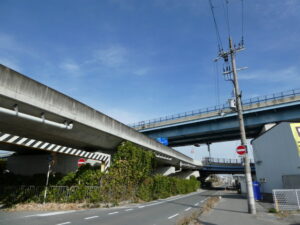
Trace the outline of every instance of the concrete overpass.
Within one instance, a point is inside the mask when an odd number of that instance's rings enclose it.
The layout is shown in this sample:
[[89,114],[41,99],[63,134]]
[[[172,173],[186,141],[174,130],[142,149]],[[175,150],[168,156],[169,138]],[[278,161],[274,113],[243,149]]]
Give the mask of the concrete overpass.
[[[154,120],[142,121],[131,126],[140,132],[152,138],[157,138],[161,137],[168,138],[169,146],[182,146],[196,144],[217,142],[235,140],[240,139],[239,127],[237,118],[237,114],[234,110],[230,108],[228,104],[224,104],[224,105],[207,108],[159,118]],[[247,136],[247,138],[256,138],[263,129],[265,124],[276,123],[283,121],[300,121],[300,89],[265,96],[257,97],[246,100],[243,101],[244,116]]]
[[178,166],[181,165],[182,168],[197,168],[202,164],[195,161],[191,158],[185,155],[159,143],[143,134],[78,101],[27,77],[5,66],[0,65],[0,149],[16,151],[20,154],[31,154],[35,153],[39,150],[67,154],[95,159],[96,156],[90,153],[97,152],[112,154],[120,143],[125,140],[130,141],[148,150],[153,151],[162,164]]
[[[243,174],[245,173],[245,169],[244,164],[242,159],[235,159],[215,158],[211,158],[207,157],[202,160],[202,168],[198,171],[200,172],[200,176],[199,180],[203,183],[204,183],[207,177],[212,174],[232,174],[230,175],[239,174]],[[253,162],[251,160],[250,165],[252,175],[255,175],[255,166]]]
[[[244,174],[245,166],[244,168],[243,160],[241,159],[235,159],[215,158],[211,158],[207,157],[209,158],[204,158],[202,161],[203,166],[200,170],[200,173],[213,174]],[[252,174],[255,174],[255,166],[253,162],[251,160],[250,165]]]

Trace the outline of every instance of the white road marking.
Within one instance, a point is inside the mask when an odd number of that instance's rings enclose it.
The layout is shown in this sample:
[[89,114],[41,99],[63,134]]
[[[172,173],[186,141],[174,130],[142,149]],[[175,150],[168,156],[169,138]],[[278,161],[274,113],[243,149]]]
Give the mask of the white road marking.
[[61,225],[70,224],[72,222],[63,222],[65,223],[55,224],[57,225]]
[[132,209],[127,209],[124,211],[132,211],[134,209],[130,208]]
[[208,199],[208,198],[203,199],[205,200],[199,201],[202,203]]
[[119,213],[117,210],[116,212],[108,213],[108,215],[111,215]]
[[171,216],[167,218],[170,219],[171,219],[179,215],[178,213]]
[[183,211],[188,211],[192,208],[190,206],[189,208],[187,208]]
[[200,203],[195,203],[194,206],[198,206],[199,204]]
[[63,214],[75,212],[75,210],[70,210],[68,211],[53,212],[49,213],[37,214],[25,216],[26,217],[33,217],[37,216],[38,217],[51,216]]
[[93,216],[89,217],[83,218],[87,220],[99,217],[100,216]]
[[172,201],[187,197],[197,194],[199,194],[199,192],[195,193],[194,193],[182,196],[171,198],[170,199],[161,201],[151,204],[139,206],[138,208],[143,208],[156,205],[163,204],[163,203]]

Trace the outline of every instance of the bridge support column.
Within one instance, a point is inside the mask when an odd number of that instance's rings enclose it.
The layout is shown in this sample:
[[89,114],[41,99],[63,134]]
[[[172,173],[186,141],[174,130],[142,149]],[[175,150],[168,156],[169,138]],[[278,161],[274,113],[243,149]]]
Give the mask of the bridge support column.
[[198,170],[193,170],[195,171],[189,170],[185,170],[187,171],[182,171],[178,173],[175,174],[175,178],[176,177],[184,179],[190,179],[191,176],[195,176],[193,177],[198,178],[200,177],[200,174]]
[[262,133],[266,132],[267,131],[276,125],[276,123],[267,123],[269,124],[265,124],[262,129],[261,132]]
[[158,174],[160,174],[164,176],[168,176],[175,173],[175,167],[173,166],[163,166],[165,167],[160,167],[156,169],[155,173]]

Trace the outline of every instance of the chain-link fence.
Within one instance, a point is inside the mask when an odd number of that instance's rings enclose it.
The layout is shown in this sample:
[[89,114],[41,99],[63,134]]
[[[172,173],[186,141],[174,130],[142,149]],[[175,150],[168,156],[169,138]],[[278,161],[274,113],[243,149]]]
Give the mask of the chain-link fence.
[[298,210],[300,210],[300,189],[276,189],[278,190],[273,190],[273,196],[274,204],[274,208],[279,211]]

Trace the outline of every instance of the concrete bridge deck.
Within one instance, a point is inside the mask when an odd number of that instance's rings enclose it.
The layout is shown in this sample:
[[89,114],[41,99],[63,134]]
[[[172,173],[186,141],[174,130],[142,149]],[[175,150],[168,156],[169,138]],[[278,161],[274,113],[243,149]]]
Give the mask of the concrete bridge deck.
[[[195,144],[221,142],[240,139],[240,135],[239,126],[237,118],[237,113],[226,104],[226,105],[183,113],[148,121],[144,121],[131,125],[138,131],[145,134],[150,137],[155,138],[163,137],[168,139],[169,143],[169,146],[182,146]],[[290,90],[292,91],[283,92],[266,96],[258,97],[246,100],[243,101],[244,116],[247,138],[255,138],[260,134],[265,124],[276,123],[283,121],[300,121],[300,90]]]
[[[105,153],[113,153],[118,145],[124,140],[130,141],[160,155],[167,164],[174,165],[178,165],[181,160],[183,167],[196,166],[201,165],[191,158],[185,155],[159,143],[152,139],[88,106],[49,87],[31,79],[7,67],[0,65],[0,132],[15,135],[19,137],[29,138],[49,143],[80,149],[91,152],[96,151],[101,151]],[[0,149],[19,151],[25,148],[6,142],[0,142]]]

